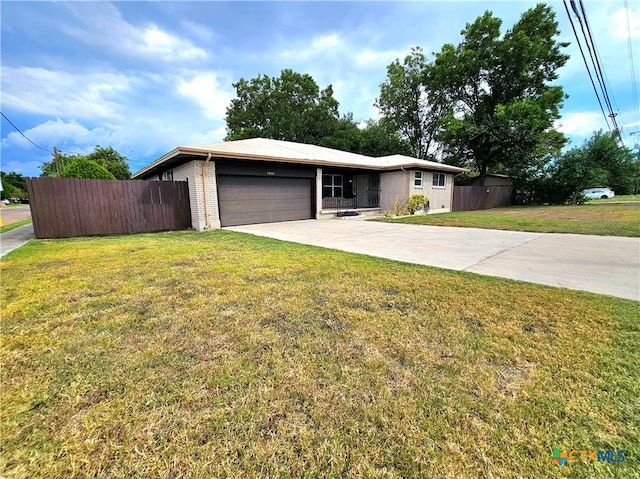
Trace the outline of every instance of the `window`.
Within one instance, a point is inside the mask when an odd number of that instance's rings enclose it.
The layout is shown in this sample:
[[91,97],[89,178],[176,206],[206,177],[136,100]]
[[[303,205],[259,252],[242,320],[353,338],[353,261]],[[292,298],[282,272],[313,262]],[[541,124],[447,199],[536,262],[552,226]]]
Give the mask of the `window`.
[[437,187],[442,187],[444,188],[446,186],[445,181],[445,177],[446,175],[442,173],[433,173],[433,179],[432,186]]
[[420,171],[416,171],[414,174],[414,186],[417,188],[422,188],[423,184],[423,173]]
[[162,180],[169,181],[173,181],[173,170],[168,170],[162,173]]
[[336,174],[323,174],[323,190],[322,194],[323,198],[343,198],[343,179],[342,175]]

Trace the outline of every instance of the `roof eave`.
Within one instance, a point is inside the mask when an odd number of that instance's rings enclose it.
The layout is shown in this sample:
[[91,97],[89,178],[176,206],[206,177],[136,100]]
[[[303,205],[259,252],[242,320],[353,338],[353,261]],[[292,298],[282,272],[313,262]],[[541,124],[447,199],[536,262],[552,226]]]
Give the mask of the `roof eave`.
[[446,165],[442,168],[435,165],[426,165],[418,163],[413,163],[386,165],[364,164],[349,162],[339,162],[308,158],[288,158],[280,156],[265,155],[250,153],[228,152],[219,150],[190,147],[176,147],[168,153],[164,155],[146,167],[136,172],[131,177],[135,179],[163,164],[165,162],[179,155],[189,155],[208,156],[209,152],[213,158],[222,158],[267,161],[324,166],[352,168],[383,171],[413,168],[426,169],[431,169],[453,173],[461,173],[467,171],[466,169]]

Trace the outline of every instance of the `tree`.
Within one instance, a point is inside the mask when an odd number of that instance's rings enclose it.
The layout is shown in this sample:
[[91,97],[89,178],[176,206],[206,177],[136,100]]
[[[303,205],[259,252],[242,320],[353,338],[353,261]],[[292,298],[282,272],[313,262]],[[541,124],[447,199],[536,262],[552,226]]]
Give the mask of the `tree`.
[[320,146],[356,153],[360,153],[360,149],[362,132],[358,127],[353,120],[353,115],[349,113],[344,116],[336,123],[331,131],[327,135],[315,142]]
[[286,68],[277,79],[262,74],[248,81],[243,78],[233,85],[236,90],[237,98],[233,99],[226,112],[227,134],[225,140],[234,140],[259,137],[306,143],[319,144],[322,139],[333,134],[340,125],[337,100],[333,96],[333,90],[331,85],[321,91],[311,75],[298,73]]
[[6,173],[0,171],[0,176],[2,184],[2,190],[1,195],[2,199],[6,199],[17,198],[21,200],[25,200],[28,199],[26,181],[23,175],[15,172]]
[[[124,180],[131,178],[131,173],[127,162],[127,158],[119,153],[110,146],[106,148],[97,145],[92,153],[85,155],[72,154],[74,155],[58,154],[58,161],[61,173],[66,168],[69,163],[76,159],[81,158],[92,161],[103,167],[115,177],[115,179]],[[42,171],[41,177],[57,177],[57,171],[54,159],[53,161],[43,163],[40,167]]]
[[100,165],[96,162],[83,157],[76,157],[67,162],[65,167],[61,172],[61,176],[64,178],[100,179],[115,180],[115,176],[104,167]]
[[553,129],[553,122],[560,116],[559,111],[565,96],[561,86],[548,84],[557,78],[557,71],[569,58],[560,51],[569,44],[555,41],[555,37],[559,32],[553,11],[550,7],[540,4],[524,13],[513,28],[500,37],[501,20],[488,12],[470,24],[461,32],[465,39],[456,47],[447,43],[436,56],[435,61],[425,68],[425,80],[431,104],[448,105],[440,123],[441,128],[436,138],[444,144],[448,162],[477,169],[482,179],[496,165],[509,170],[514,174],[529,174],[532,168],[540,168],[567,143],[565,137]]
[[106,148],[97,145],[92,153],[88,154],[86,157],[88,160],[93,161],[102,166],[116,178],[114,179],[123,180],[131,179],[131,172],[127,162],[127,158],[122,155],[110,146]]
[[426,58],[420,47],[414,47],[402,63],[397,59],[387,67],[387,80],[380,85],[380,97],[376,100],[375,105],[389,123],[409,143],[409,154],[417,158],[425,159],[429,153],[434,141],[438,128],[438,122],[442,116],[443,104],[430,101],[424,76],[427,65]]
[[607,186],[613,189],[617,195],[633,193],[638,172],[638,161],[630,149],[620,146],[617,142],[617,133],[597,131],[581,146],[570,149],[558,159],[552,169],[551,174],[550,202],[562,203],[569,200],[575,205],[578,201],[582,190],[596,186]]
[[361,138],[358,153],[374,157],[378,157],[399,154],[409,156],[413,156],[409,142],[406,140],[397,132],[386,118],[382,118],[379,122],[369,120],[366,127],[360,131]]

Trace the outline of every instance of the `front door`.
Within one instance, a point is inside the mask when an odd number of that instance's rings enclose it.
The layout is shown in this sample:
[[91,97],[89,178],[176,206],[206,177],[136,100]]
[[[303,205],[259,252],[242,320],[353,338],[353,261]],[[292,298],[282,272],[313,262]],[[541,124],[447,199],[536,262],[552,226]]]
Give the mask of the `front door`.
[[379,200],[380,178],[379,174],[369,174],[365,175],[360,175],[354,176],[354,191],[356,195],[356,208],[374,208],[379,207]]

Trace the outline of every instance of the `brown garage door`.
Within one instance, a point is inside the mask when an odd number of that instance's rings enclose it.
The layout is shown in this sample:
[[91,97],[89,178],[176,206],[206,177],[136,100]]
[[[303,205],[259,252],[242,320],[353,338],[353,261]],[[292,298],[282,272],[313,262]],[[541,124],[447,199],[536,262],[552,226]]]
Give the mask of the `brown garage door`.
[[311,179],[305,178],[233,176],[226,176],[220,175],[218,179],[218,192],[221,226],[231,226],[249,224],[308,219],[312,218],[312,188]]

